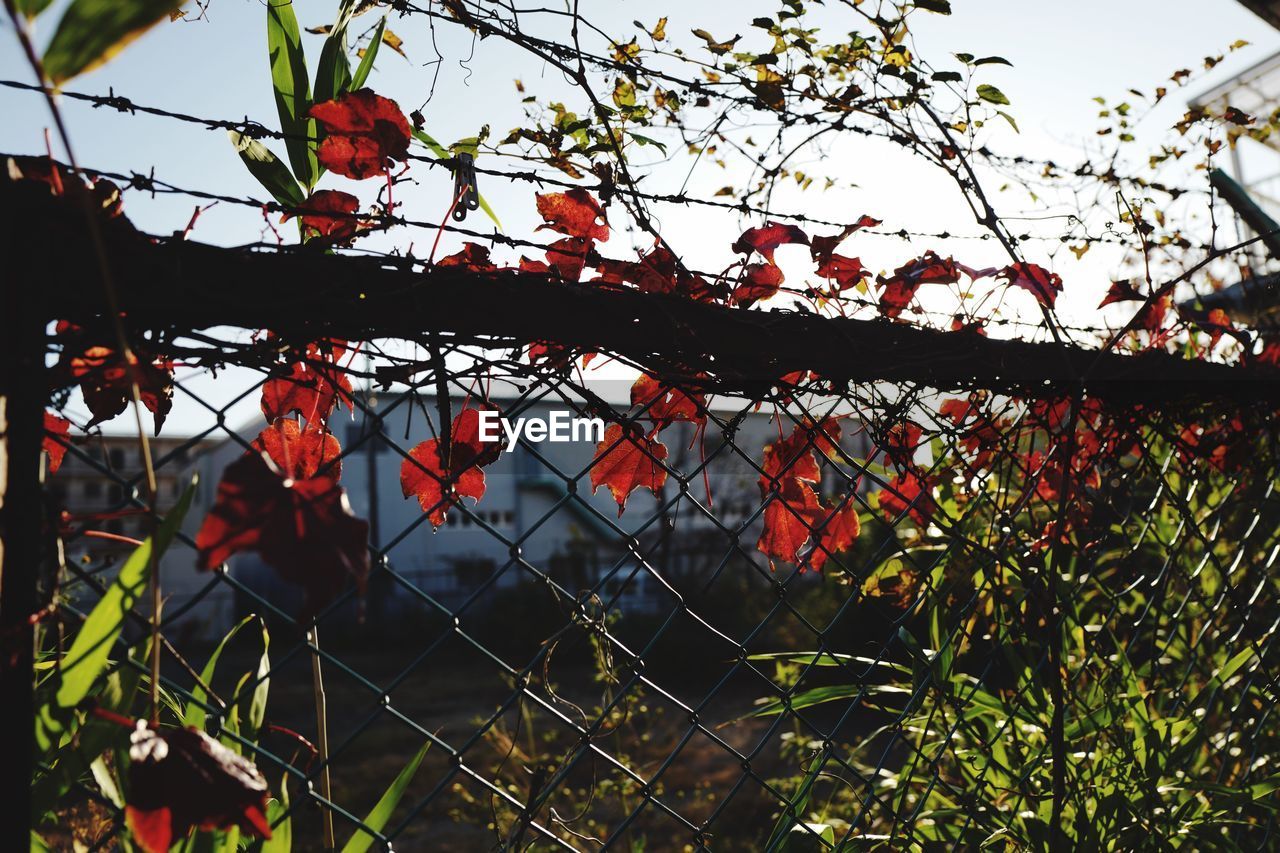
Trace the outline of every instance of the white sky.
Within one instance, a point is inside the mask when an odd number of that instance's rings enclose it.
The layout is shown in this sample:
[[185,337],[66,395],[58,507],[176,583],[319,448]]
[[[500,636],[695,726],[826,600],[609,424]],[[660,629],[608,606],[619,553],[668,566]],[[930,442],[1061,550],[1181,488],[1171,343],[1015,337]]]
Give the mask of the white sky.
[[[1144,124],[1139,140],[1155,143],[1184,110],[1187,99],[1279,49],[1280,35],[1235,2],[1176,0],[1079,0],[1069,3],[1022,0],[953,0],[954,16],[914,15],[918,54],[946,69],[950,52],[1004,55],[1014,67],[985,66],[981,78],[1007,93],[1022,133],[993,122],[990,146],[1003,153],[1077,163],[1083,145],[1097,144],[1097,94],[1114,101],[1132,87],[1150,92],[1178,68],[1196,68],[1238,38],[1252,42],[1187,89],[1174,91]],[[131,46],[115,61],[67,85],[73,91],[104,93],[110,88],[138,102],[208,117],[252,118],[277,127],[266,58],[264,5],[258,0],[211,0],[207,22],[164,24]],[[512,80],[521,77],[532,93],[570,92],[554,73],[494,39],[473,44],[470,35],[457,26],[436,26],[435,43],[444,57],[429,101],[435,53],[427,20],[391,17],[390,25],[403,39],[410,62],[384,49],[369,85],[409,110],[422,106],[428,132],[446,144],[491,124],[495,138],[526,122]],[[154,167],[157,176],[180,186],[265,199],[265,193],[245,171],[222,133],[158,118],[125,116],[72,101],[63,102],[77,156],[86,166],[129,173]],[[805,170],[834,176],[856,188],[785,198],[781,207],[843,222],[869,212],[890,228],[980,234],[956,193],[925,166],[878,143],[857,138],[837,143],[826,162]],[[739,48],[765,47],[764,34],[750,27],[751,17],[775,10],[775,3],[693,0],[670,4],[586,0],[582,11],[611,30],[631,35],[633,18],[650,25],[664,13],[673,42],[690,49],[700,44],[688,31],[701,26],[721,38],[743,33]],[[722,269],[732,258],[729,246],[746,225],[761,224],[692,208],[656,208],[662,233],[696,268]],[[1088,321],[1119,262],[1119,254],[1096,248],[1078,262],[1067,252],[1053,261],[1067,286],[1060,303],[1065,314]],[[995,243],[964,240],[912,244],[868,236],[845,246],[873,269],[889,269],[931,247],[976,267],[1002,263]],[[42,153],[48,117],[39,96],[0,87],[0,153]],[[481,177],[480,188],[513,236],[529,237],[538,223],[530,185]],[[125,211],[141,229],[163,233],[182,228],[192,213],[193,199],[130,192]],[[421,165],[412,171],[419,185],[396,192],[410,218],[439,221],[448,204],[452,181],[446,172]],[[230,245],[259,239],[262,220],[248,209],[222,205],[203,214],[192,238]],[[0,79],[32,81],[8,28],[0,34]],[[420,230],[376,236],[368,244],[382,249],[412,243],[421,257],[434,234]],[[330,22],[337,0],[295,0],[303,27]],[[842,33],[855,26],[851,13],[834,5],[813,15],[825,32]],[[735,178],[714,168],[700,168],[689,189],[707,195]],[[374,198],[377,181],[360,184],[329,174],[319,184]],[[203,419],[181,400],[168,431],[186,432]],[[651,189],[677,189],[688,166],[680,163],[654,177]],[[618,234],[602,249],[616,257],[629,257],[627,234]],[[40,20],[40,40],[49,38],[60,4]],[[313,69],[323,39],[304,35]],[[467,226],[486,231],[489,223],[477,213]],[[455,249],[459,241],[446,234],[440,255]],[[375,21],[372,13],[352,26],[357,33]],[[226,398],[198,379],[199,392]],[[788,252],[803,252],[784,248],[778,257],[788,270]]]

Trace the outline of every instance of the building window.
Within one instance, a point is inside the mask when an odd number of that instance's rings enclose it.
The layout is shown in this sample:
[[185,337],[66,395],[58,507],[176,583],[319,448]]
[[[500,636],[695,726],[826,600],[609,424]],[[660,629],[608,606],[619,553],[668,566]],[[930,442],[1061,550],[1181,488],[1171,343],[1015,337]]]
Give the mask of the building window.
[[102,482],[95,480],[89,480],[84,483],[84,497],[88,499],[95,499],[100,498],[102,491]]
[[110,467],[117,470],[124,468],[125,464],[125,453],[123,449],[119,448],[114,448],[109,451]]

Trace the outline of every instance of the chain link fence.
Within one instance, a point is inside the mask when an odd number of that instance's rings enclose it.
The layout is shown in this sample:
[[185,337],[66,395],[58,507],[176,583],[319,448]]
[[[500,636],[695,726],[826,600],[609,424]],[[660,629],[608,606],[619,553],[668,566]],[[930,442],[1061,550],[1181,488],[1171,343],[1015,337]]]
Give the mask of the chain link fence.
[[[837,383],[803,370],[746,395],[692,373],[598,379],[582,350],[433,341],[428,366],[404,373],[409,351],[372,346],[334,356],[291,355],[267,370],[252,358],[232,401],[212,403],[200,378],[175,383],[184,436],[154,444],[161,515],[200,474],[183,533],[161,563],[166,702],[245,752],[288,806],[272,814],[306,850],[362,827],[395,849],[1016,849],[1056,843],[1262,848],[1274,843],[1275,415],[1265,405],[1118,403],[1050,388],[1044,397],[939,390],[920,383]],[[253,405],[282,390],[272,382],[316,390],[289,370],[295,356],[350,378],[325,429],[341,446],[320,472],[339,468],[355,515],[369,519],[371,570],[363,595],[350,583],[310,621],[296,584],[254,554],[236,556],[210,573],[195,571],[198,532],[228,463],[260,448],[269,424]],[[57,656],[75,625],[110,585],[148,504],[135,440],[90,429],[53,437],[62,469],[46,480],[65,555],[46,580],[60,617],[46,624],[41,647],[57,667]],[[464,412],[495,411],[525,432],[483,460],[483,497],[459,470],[441,476],[416,450],[425,442],[464,442]],[[92,849],[111,849],[124,823],[119,804],[71,791],[61,810],[66,844],[74,837]],[[122,674],[143,672],[148,619],[144,603],[112,652]],[[420,754],[395,814],[370,828],[379,794]],[[245,736],[248,700],[259,697],[258,727]],[[413,474],[437,486],[407,495]]]

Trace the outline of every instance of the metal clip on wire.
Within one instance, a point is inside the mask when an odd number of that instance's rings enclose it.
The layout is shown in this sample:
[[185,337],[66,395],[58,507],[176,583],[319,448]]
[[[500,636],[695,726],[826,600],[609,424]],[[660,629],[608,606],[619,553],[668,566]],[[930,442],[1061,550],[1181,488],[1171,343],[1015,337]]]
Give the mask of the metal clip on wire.
[[452,216],[455,220],[460,222],[466,219],[468,211],[475,211],[480,207],[476,175],[473,155],[466,153],[458,153],[454,159],[454,195],[455,203]]

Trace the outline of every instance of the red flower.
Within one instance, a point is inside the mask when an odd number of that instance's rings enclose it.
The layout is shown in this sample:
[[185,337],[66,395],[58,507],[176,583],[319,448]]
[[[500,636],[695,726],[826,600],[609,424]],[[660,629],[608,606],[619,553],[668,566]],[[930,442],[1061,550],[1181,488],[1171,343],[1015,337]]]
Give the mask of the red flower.
[[344,94],[337,99],[313,105],[308,114],[324,127],[326,135],[317,152],[317,160],[330,171],[355,179],[363,179],[383,174],[390,160],[404,161],[407,157],[411,130],[408,122],[395,101],[379,96],[367,88]]

